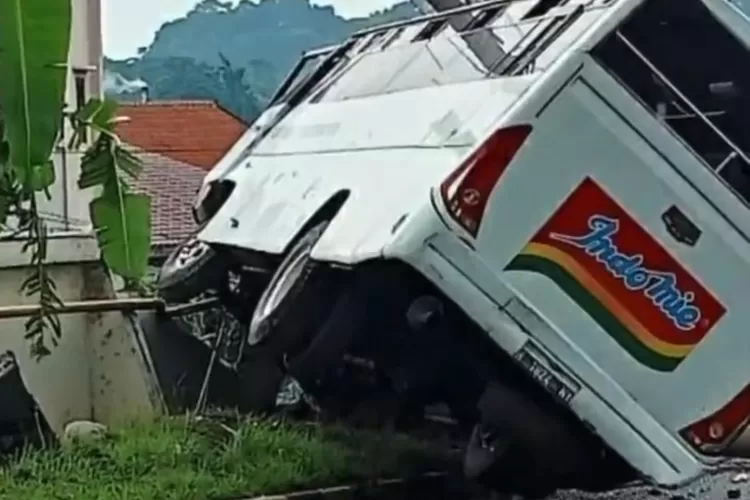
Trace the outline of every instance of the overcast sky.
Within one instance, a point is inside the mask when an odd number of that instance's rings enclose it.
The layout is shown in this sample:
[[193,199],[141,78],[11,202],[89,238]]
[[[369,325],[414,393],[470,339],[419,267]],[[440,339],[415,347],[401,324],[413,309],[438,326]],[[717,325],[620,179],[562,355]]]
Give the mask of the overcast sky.
[[[135,55],[138,47],[149,45],[156,31],[163,23],[183,16],[196,4],[198,0],[102,0],[103,8],[103,29],[104,51],[107,56],[115,58],[122,58]],[[339,14],[345,17],[361,16],[397,3],[395,0],[313,0],[313,4],[326,5],[333,5]]]

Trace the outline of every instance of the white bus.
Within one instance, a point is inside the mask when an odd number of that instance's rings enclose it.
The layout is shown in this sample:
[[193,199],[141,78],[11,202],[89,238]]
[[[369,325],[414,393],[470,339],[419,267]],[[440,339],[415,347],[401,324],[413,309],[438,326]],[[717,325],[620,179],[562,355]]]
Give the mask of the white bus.
[[[475,427],[464,464],[469,476],[497,488],[539,497],[558,487],[602,487],[637,474],[659,484],[675,484],[694,478],[726,456],[750,452],[750,334],[742,310],[750,305],[750,126],[750,78],[750,24],[739,8],[723,0],[524,0],[475,3],[445,11],[433,0],[434,13],[357,33],[342,44],[306,54],[256,124],[208,176],[194,208],[202,229],[166,262],[159,288],[175,301],[207,289],[220,289],[248,330],[242,366],[277,366],[259,379],[273,386],[287,373],[321,401],[340,386],[337,368],[346,356],[369,359],[398,410],[433,402],[445,402],[460,424]],[[225,288],[227,272],[240,274],[240,287]]]

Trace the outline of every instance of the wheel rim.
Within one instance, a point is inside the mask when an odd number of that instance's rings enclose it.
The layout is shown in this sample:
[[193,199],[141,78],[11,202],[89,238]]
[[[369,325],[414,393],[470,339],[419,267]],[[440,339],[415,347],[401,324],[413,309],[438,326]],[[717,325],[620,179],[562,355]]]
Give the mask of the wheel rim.
[[201,260],[209,251],[210,249],[209,245],[195,238],[191,238],[178,249],[170,267],[175,270],[182,269],[189,267],[197,261]]
[[303,272],[309,259],[307,248],[302,248],[300,252],[296,254],[289,264],[278,277],[270,291],[268,298],[263,305],[260,312],[263,319],[274,311],[284,299]]
[[305,238],[291,251],[283,261],[263,294],[252,315],[248,331],[247,343],[251,346],[257,345],[267,337],[272,329],[272,325],[267,320],[283,302],[305,271],[310,260],[311,253],[325,226],[320,224],[316,229],[307,234]]

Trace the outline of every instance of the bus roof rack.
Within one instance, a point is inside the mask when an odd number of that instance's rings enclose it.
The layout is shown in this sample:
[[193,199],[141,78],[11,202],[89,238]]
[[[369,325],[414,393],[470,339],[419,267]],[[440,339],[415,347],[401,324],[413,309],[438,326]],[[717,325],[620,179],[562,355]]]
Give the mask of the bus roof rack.
[[392,22],[386,24],[364,29],[356,32],[351,35],[352,38],[357,38],[371,34],[390,30],[396,28],[411,26],[424,22],[444,20],[457,15],[499,6],[509,5],[521,0],[488,0],[490,1],[481,2],[463,6],[435,13],[428,14],[405,20]]

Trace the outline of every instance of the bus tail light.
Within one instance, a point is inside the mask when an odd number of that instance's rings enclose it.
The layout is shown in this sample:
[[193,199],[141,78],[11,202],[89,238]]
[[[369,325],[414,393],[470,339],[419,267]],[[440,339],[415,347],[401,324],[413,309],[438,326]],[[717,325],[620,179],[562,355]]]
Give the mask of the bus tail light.
[[719,454],[728,448],[747,426],[750,421],[750,385],[748,385],[736,396],[724,406],[712,414],[688,426],[680,431],[680,435],[696,449],[707,454]]
[[450,215],[457,223],[473,236],[476,237],[492,191],[520,148],[524,143],[532,130],[531,125],[518,125],[497,130],[460,165],[440,186],[441,196]]

